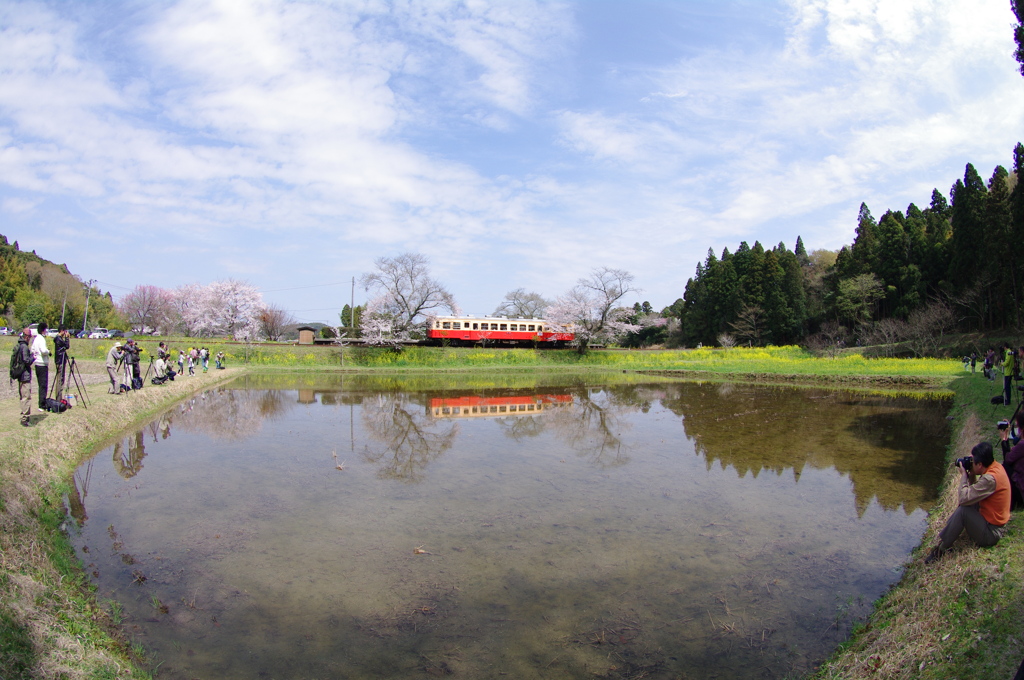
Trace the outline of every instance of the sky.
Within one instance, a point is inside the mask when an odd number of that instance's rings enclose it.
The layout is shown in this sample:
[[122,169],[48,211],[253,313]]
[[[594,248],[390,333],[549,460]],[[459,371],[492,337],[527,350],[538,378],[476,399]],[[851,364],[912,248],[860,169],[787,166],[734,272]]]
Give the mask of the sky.
[[1013,17],[1008,0],[589,0],[574,2],[439,0],[292,2],[250,0],[0,2],[0,233],[119,298],[139,284],[168,288],[233,278],[249,282],[301,322],[336,322],[342,306],[370,298],[357,280],[381,257],[420,252],[466,314],[491,314],[508,291],[520,288],[554,299],[599,266],[628,270],[640,291],[627,302],[648,300],[658,310],[678,299],[706,254],[746,242],[835,250],[852,242],[861,201],[876,214],[928,204],[934,187],[946,194],[970,162],[986,180],[1024,138],[1024,84],[1013,58]]

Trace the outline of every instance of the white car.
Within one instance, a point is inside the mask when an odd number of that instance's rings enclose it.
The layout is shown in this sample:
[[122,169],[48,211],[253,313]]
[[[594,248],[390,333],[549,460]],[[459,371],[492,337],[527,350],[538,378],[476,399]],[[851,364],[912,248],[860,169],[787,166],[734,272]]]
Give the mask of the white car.
[[110,337],[109,332],[104,328],[94,328],[92,332],[89,336],[90,339],[105,339]]
[[10,330],[6,327],[0,327],[0,336],[6,336],[10,334]]

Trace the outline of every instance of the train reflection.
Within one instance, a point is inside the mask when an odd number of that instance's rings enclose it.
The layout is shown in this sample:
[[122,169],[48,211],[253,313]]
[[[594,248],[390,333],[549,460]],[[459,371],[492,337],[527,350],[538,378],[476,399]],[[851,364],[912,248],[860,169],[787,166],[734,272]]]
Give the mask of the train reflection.
[[439,398],[431,398],[428,407],[428,414],[436,418],[510,417],[542,414],[554,408],[564,407],[573,404],[573,396],[569,394],[540,394],[525,396],[497,396],[493,397],[471,396]]

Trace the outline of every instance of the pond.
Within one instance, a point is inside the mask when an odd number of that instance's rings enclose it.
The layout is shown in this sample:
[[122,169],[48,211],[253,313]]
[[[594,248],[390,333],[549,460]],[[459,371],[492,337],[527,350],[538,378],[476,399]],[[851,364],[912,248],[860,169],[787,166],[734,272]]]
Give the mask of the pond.
[[825,390],[661,381],[623,374],[600,377],[390,379],[331,376],[252,376],[194,397],[113,442],[78,470],[69,503],[76,549],[106,604],[167,678],[406,678],[410,677],[619,678],[761,678],[800,676],[826,657],[898,577],[911,550],[919,543],[943,473],[947,400]]

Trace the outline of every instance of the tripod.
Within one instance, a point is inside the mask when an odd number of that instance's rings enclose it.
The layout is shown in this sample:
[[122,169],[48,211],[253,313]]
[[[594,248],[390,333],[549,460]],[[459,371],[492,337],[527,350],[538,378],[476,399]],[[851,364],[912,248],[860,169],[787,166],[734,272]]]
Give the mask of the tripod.
[[65,382],[67,375],[68,357],[65,355],[62,361],[56,361],[55,366],[56,372],[54,377],[54,381],[50,383],[47,397],[53,396],[59,402],[64,392]]
[[88,396],[85,387],[85,383],[74,357],[70,357],[70,363],[68,367],[70,372],[71,378],[82,397],[83,404],[88,408]]
[[144,378],[143,376],[142,385],[144,386],[149,377],[151,369],[153,370],[154,361],[154,357],[150,356],[149,366],[148,366]]

